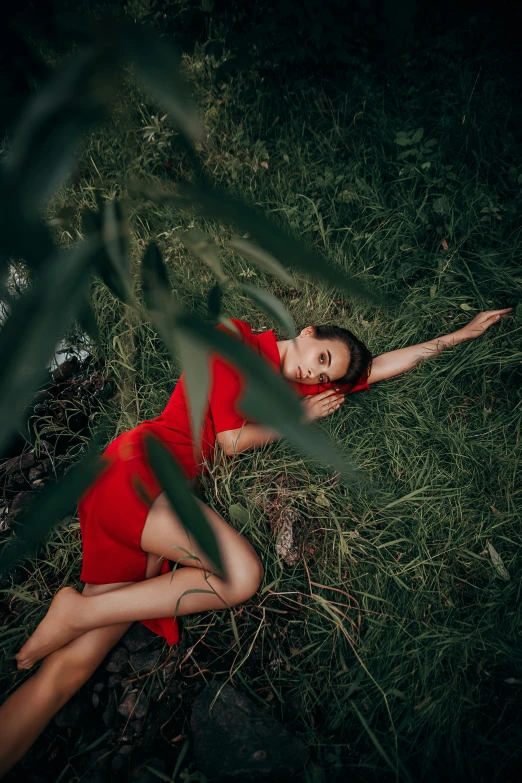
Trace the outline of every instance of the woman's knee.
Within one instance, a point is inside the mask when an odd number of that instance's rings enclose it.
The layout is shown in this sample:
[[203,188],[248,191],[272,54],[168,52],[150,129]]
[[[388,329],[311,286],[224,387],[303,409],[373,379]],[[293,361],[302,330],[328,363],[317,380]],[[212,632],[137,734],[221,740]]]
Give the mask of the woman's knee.
[[232,604],[242,603],[252,597],[258,590],[262,582],[264,575],[264,569],[261,560],[256,556],[241,561],[241,567],[234,569],[234,565],[230,567],[229,581],[231,584]]
[[81,659],[74,655],[64,654],[63,649],[59,649],[45,658],[39,670],[38,674],[42,681],[58,696],[61,694],[66,701],[69,698],[80,689],[93,673],[92,667],[87,659]]

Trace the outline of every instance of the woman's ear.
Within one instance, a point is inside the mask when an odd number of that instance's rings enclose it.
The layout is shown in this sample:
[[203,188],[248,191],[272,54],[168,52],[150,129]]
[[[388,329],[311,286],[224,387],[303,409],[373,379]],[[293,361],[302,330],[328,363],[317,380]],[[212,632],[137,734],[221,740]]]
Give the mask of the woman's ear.
[[304,328],[301,331],[299,336],[302,337],[310,336],[314,336],[315,332],[315,330],[313,326],[308,326]]

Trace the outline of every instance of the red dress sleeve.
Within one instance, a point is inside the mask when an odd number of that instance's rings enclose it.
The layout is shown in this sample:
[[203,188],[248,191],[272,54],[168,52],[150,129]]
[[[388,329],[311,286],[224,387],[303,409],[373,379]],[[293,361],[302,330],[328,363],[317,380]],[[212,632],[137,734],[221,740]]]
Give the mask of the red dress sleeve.
[[212,361],[211,376],[211,390],[209,398],[209,412],[212,418],[215,433],[241,428],[247,419],[239,409],[239,403],[244,391],[244,380],[240,372],[222,358],[217,357]]
[[[239,428],[243,426],[247,418],[239,409],[239,404],[245,389],[245,378],[236,367],[216,354],[212,360],[211,369],[211,379],[209,401],[209,412],[212,418],[216,434],[222,432]],[[233,318],[230,319],[239,331],[243,342],[248,342],[252,330],[246,322]],[[219,330],[230,331],[222,325],[217,325]],[[231,332],[236,338],[239,334]]]

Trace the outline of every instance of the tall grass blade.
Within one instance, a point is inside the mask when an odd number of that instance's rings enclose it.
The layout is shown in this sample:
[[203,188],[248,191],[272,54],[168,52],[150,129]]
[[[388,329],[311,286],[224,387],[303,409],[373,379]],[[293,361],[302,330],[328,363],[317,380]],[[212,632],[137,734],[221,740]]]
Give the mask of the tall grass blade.
[[294,322],[290,314],[277,297],[266,290],[250,284],[242,284],[240,288],[264,313],[275,320],[281,327],[284,333],[291,338],[296,337],[296,331]]
[[118,35],[123,54],[133,62],[148,89],[188,137],[197,138],[201,135],[202,127],[196,115],[188,86],[180,72],[180,55],[174,47],[145,28],[127,24],[123,26],[118,24]]

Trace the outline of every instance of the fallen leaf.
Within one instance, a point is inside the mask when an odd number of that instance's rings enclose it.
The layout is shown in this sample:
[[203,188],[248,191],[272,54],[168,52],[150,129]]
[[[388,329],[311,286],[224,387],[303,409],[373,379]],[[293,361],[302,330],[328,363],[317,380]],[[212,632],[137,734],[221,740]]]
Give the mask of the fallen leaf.
[[316,503],[321,506],[328,507],[330,506],[330,502],[323,493],[320,493],[316,496],[315,501]]
[[510,576],[508,572],[503,563],[502,559],[500,555],[488,540],[487,545],[488,549],[491,559],[493,565],[499,576],[506,581],[510,581]]
[[229,509],[229,514],[231,519],[241,524],[245,524],[249,522],[249,514],[246,508],[238,503],[230,506]]
[[449,246],[446,240],[446,239],[443,238],[441,243],[443,248],[446,250],[450,249],[449,248]]
[[289,514],[284,518],[280,533],[277,540],[275,548],[277,553],[287,565],[294,566],[298,560],[298,551],[295,545],[293,535],[293,515]]

